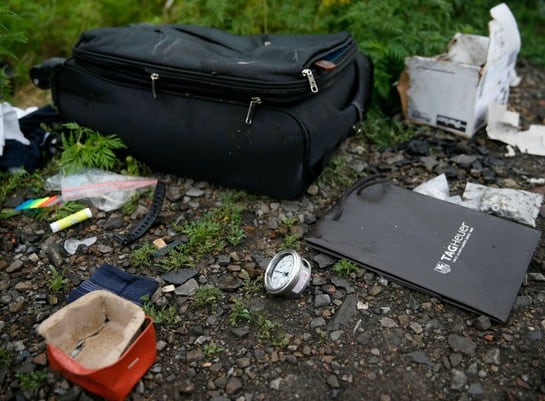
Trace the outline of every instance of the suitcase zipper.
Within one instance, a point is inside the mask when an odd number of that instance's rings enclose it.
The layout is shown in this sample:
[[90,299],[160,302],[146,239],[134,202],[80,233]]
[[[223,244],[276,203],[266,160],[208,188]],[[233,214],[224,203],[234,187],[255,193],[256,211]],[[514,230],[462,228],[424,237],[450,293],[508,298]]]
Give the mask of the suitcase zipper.
[[[161,66],[110,55],[96,53],[81,49],[74,49],[74,57],[79,63],[88,64],[105,72],[115,74],[117,69],[123,69],[124,79],[130,78],[133,73],[138,80],[137,74],[146,73],[151,82],[151,88],[154,98],[158,97],[157,83],[158,79],[166,79],[180,85],[185,85],[192,89],[206,92],[210,88],[220,91],[227,89],[231,92],[243,92],[266,97],[268,101],[278,102],[298,100],[306,95],[308,90],[314,94],[318,92],[319,84],[322,89],[331,85],[335,82],[335,77],[341,74],[344,65],[351,59],[351,55],[357,50],[357,46],[349,46],[338,58],[336,69],[330,72],[322,72],[317,74],[317,69],[313,66],[316,61],[323,57],[318,57],[309,61],[310,65],[302,70],[301,74],[305,80],[297,80],[294,75],[294,81],[278,82],[259,82],[237,77],[216,77],[212,74],[188,71],[166,66]],[[195,84],[193,88],[191,84]]]
[[[143,79],[133,76],[130,74],[121,74],[118,72],[107,71],[103,68],[97,68],[97,66],[83,66],[76,62],[72,66],[81,68],[89,73],[93,73],[106,79],[110,80],[114,79],[118,82],[124,82],[128,84],[136,85],[142,88]],[[245,118],[245,124],[249,126],[252,124],[256,108],[258,104],[262,104],[263,100],[261,96],[251,96]],[[152,72],[147,75],[146,81],[151,83],[151,93],[154,99],[158,99],[158,81],[163,80],[163,76],[156,72]],[[306,77],[313,93],[318,92],[318,86],[311,69],[304,69],[303,75]],[[184,88],[184,93],[198,93],[199,91],[192,92],[186,85]],[[270,103],[279,103],[272,100],[272,99],[266,99]],[[224,91],[219,91],[217,95],[225,95]],[[167,90],[172,90],[172,85]],[[211,91],[206,91],[209,96]],[[239,101],[239,99],[234,99]]]
[[252,97],[248,108],[245,120],[246,125],[250,125],[252,124],[253,116],[255,112],[255,109],[257,104],[261,104],[262,102],[260,97]]
[[150,76],[152,88],[152,93],[154,98],[157,99],[156,81],[160,78],[160,77],[158,73],[151,73]]
[[307,68],[302,70],[302,75],[307,78],[310,88],[311,92],[316,94],[319,90],[313,73],[311,69]]

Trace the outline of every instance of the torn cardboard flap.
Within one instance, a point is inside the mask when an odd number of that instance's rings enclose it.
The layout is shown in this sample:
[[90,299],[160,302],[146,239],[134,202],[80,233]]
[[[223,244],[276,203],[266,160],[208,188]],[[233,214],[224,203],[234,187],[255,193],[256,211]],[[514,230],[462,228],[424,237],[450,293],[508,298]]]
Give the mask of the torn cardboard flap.
[[489,37],[457,33],[450,42],[446,53],[432,57],[412,56],[405,60],[405,69],[400,78],[397,86],[405,118],[412,122],[434,126],[469,138],[486,124],[488,105],[492,103],[507,104],[510,83],[516,79],[515,66],[517,56],[520,49],[520,36],[515,19],[507,5],[503,3],[489,10],[493,19],[489,23]]
[[79,362],[88,369],[96,369],[115,363],[137,335],[145,319],[145,314],[142,308],[127,300],[106,290],[98,290],[89,293],[64,307],[56,312],[40,324],[38,331],[46,340]]
[[517,148],[523,153],[541,156],[545,156],[545,126],[541,125],[530,125],[529,129],[525,131],[519,131],[519,113],[507,110],[507,105],[493,103],[489,106],[488,117],[487,135],[490,139],[497,140]]

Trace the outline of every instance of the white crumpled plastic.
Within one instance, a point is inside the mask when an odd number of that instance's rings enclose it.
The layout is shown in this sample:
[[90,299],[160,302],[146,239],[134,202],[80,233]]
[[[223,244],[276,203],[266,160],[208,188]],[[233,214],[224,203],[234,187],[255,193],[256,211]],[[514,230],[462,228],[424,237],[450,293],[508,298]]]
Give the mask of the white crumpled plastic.
[[68,175],[59,174],[47,179],[46,184],[46,189],[53,191],[61,191],[61,196],[63,201],[74,200],[88,200],[92,205],[101,210],[106,211],[111,211],[119,208],[128,201],[141,189],[149,186],[153,186],[157,184],[157,179],[151,178],[122,175],[99,169],[87,169],[79,173]]
[[505,188],[494,188],[472,183],[467,183],[462,197],[456,196],[449,196],[450,191],[448,182],[445,175],[442,174],[418,185],[414,190],[419,193],[486,213],[492,214],[535,227],[535,221],[539,213],[543,198],[542,194],[521,190]]
[[461,200],[460,196],[450,196],[450,191],[448,182],[445,174],[441,174],[429,180],[422,183],[412,190],[413,191],[438,199],[450,202],[451,203],[460,204]]
[[543,199],[543,195],[522,190],[518,190],[506,188],[493,188],[484,186],[479,184],[467,183],[465,190],[462,196],[462,205],[478,210],[523,223],[535,227],[535,221],[538,215]]

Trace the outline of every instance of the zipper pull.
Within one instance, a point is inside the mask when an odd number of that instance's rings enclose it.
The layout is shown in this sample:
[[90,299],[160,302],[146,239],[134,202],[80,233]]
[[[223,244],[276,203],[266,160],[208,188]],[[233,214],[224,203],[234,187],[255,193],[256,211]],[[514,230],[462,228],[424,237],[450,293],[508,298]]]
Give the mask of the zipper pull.
[[319,90],[313,74],[312,70],[308,68],[302,70],[302,75],[307,78],[307,79],[309,83],[311,92],[316,94]]
[[156,85],[156,81],[159,80],[160,77],[158,73],[151,73],[150,77],[152,86],[152,93],[154,98],[156,99],[157,97]]
[[256,106],[257,104],[261,104],[262,102],[260,97],[252,97],[249,105],[246,117],[245,122],[247,125],[251,125]]

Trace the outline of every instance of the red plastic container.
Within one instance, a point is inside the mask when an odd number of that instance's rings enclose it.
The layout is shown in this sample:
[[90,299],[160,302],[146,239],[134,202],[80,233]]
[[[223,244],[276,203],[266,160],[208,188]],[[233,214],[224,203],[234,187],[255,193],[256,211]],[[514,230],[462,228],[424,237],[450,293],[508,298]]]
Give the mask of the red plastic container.
[[91,392],[101,396],[110,401],[123,401],[132,389],[154,362],[156,358],[156,335],[152,317],[146,316],[142,331],[117,361],[110,365],[95,369],[89,369],[52,344],[48,343],[47,349],[50,367],[58,371],[66,378]]

